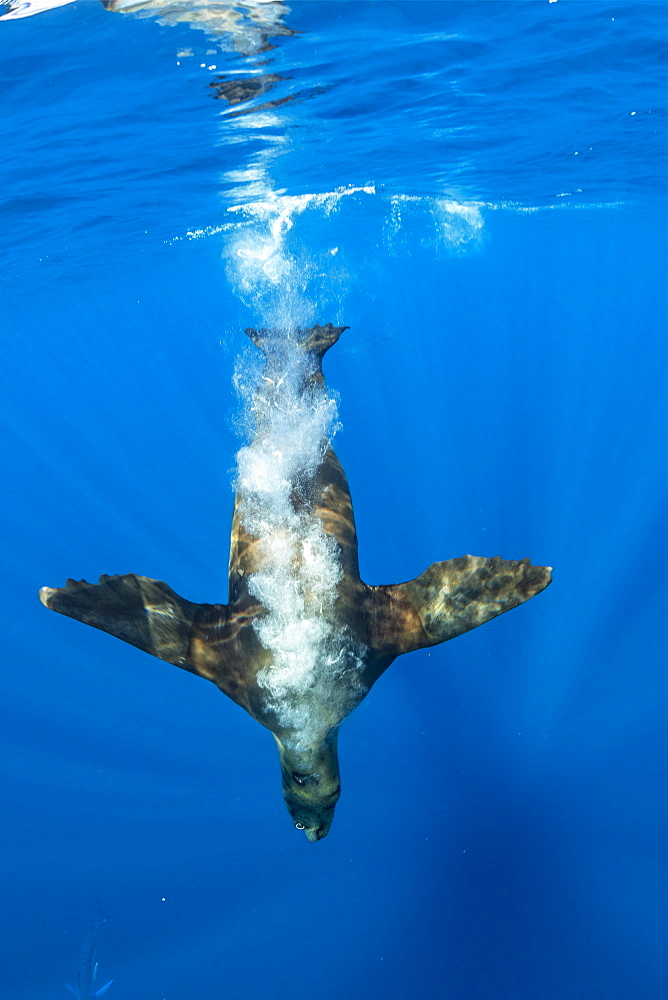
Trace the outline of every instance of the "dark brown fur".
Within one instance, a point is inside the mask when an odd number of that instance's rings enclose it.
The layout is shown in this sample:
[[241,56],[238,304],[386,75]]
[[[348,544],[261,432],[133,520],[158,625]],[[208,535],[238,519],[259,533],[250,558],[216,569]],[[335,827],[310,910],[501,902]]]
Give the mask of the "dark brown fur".
[[[101,577],[98,584],[68,580],[65,588],[41,588],[40,598],[47,607],[106,631],[158,657],[207,679],[274,733],[279,748],[285,800],[296,824],[313,841],[327,834],[340,789],[336,749],[337,725],[398,655],[451,639],[528,600],[550,584],[550,568],[532,566],[529,562],[466,556],[434,564],[413,581],[389,586],[368,586],[359,577],[356,530],[347,480],[335,453],[329,448],[308,491],[294,489],[293,505],[319,519],[325,532],[336,541],[343,575],[337,587],[335,614],[337,623],[363,652],[359,694],[312,746],[306,747],[282,726],[257,679],[258,671],[271,666],[271,655],[261,644],[252,623],[265,611],[248,589],[249,577],[263,567],[260,542],[245,531],[235,506],[231,537],[228,604],[194,604],[176,595],[167,584],[134,574]],[[321,357],[346,328],[329,325],[296,332],[305,353],[313,359],[306,384],[322,382]],[[267,355],[267,371],[272,372],[271,331],[250,331],[249,336]]]

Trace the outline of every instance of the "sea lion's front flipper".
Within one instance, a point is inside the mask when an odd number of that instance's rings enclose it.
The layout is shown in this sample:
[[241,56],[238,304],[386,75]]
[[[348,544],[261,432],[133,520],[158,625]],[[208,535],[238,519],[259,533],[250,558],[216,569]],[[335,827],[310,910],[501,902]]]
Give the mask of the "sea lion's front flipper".
[[[190,649],[193,633],[193,625],[205,610],[214,611],[214,606],[194,604],[182,598],[163,582],[132,574],[112,576],[103,575],[98,584],[69,580],[64,588],[41,588],[39,597],[46,607],[105,631],[159,658],[204,676],[209,675],[191,662]],[[215,606],[225,620],[227,609],[223,606]]]
[[544,589],[551,581],[551,568],[534,566],[526,559],[519,561],[506,561],[497,556],[489,558],[466,556],[432,564],[426,571],[412,581],[392,586],[371,587],[370,629],[372,645],[380,655],[393,656],[443,642],[478,626],[526,601]]

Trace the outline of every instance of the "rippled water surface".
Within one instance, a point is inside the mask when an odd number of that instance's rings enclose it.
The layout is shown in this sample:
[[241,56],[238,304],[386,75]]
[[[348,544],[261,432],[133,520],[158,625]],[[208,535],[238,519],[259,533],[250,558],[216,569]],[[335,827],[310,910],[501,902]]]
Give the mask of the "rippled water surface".
[[[0,154],[4,573],[0,912],[3,918],[2,1000],[66,996],[99,901],[110,918],[99,930],[99,986],[113,978],[109,1000],[338,996],[436,1000],[659,1000],[664,979],[665,784],[660,735],[665,712],[665,429],[668,412],[666,181],[668,174],[668,12],[653,2],[404,2],[182,3],[79,0],[29,17],[0,17],[0,64],[3,82]],[[554,565],[555,583],[530,603],[448,644],[400,658],[340,729],[342,796],[329,837],[315,846],[295,830],[284,808],[272,737],[209,684],[40,606],[38,587],[133,571],[165,581],[191,602],[225,602],[232,491],[259,366],[242,329],[317,322],[350,326],[326,358],[328,428],[350,481],[358,528],[362,578],[373,584],[410,580],[434,561],[472,553]]]
[[[529,207],[652,198],[665,194],[668,167],[665,145],[668,25],[662,5],[574,2],[297,2],[280,19],[294,34],[265,39],[196,30],[184,23],[161,26],[154,17],[178,4],[150,4],[138,15],[104,10],[97,0],[81,0],[75,5],[3,25],[6,145],[0,177],[7,200],[2,240],[11,254],[28,257],[28,245],[53,261],[66,257],[75,265],[109,239],[122,240],[126,252],[153,252],[162,242],[191,230],[224,223],[231,202],[242,203],[270,186],[295,195],[372,184],[382,199],[400,196],[443,198]],[[228,88],[237,81],[247,84],[248,100]],[[247,56],[242,49],[274,46]],[[223,78],[229,99],[215,85]]]

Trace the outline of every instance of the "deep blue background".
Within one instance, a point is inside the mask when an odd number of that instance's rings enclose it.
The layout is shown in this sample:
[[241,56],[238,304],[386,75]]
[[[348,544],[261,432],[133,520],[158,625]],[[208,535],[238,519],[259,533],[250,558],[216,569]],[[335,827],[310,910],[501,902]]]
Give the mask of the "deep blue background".
[[[508,1000],[659,1000],[665,954],[665,769],[660,766],[660,728],[665,718],[665,593],[668,382],[665,191],[650,173],[668,147],[660,129],[652,149],[621,143],[613,119],[596,120],[600,93],[646,95],[645,108],[664,113],[667,90],[641,39],[666,33],[665,7],[563,3],[553,4],[299,4],[289,20],[305,34],[286,41],[271,57],[331,80],[321,106],[341,111],[317,132],[318,98],[289,106],[287,154],[271,161],[275,184],[287,188],[303,142],[327,150],[346,126],[344,112],[393,65],[398,67],[368,121],[338,161],[309,155],[295,172],[294,193],[376,182],[377,195],[345,198],[334,216],[311,210],[296,218],[288,246],[306,257],[340,247],[318,289],[318,318],[351,324],[327,362],[327,381],[340,392],[343,429],[336,442],[355,500],[363,578],[372,584],[410,579],[435,560],[469,552],[552,564],[556,582],[535,601],[451,644],[399,660],[341,730],[343,793],[329,838],[314,847],[293,829],[283,805],[272,738],[213,687],[92,629],[46,612],[35,597],[38,586],[128,570],[163,579],[191,601],[224,600],[237,404],[230,382],[246,324],[261,319],[239,301],[226,277],[224,234],[169,242],[191,228],[228,222],[225,172],[251,164],[261,139],[227,144],[220,103],[208,101],[205,79],[174,68],[178,46],[207,44],[191,31],[109,14],[82,3],[2,27],[0,46],[8,84],[1,169],[6,207],[2,246],[3,549],[2,874],[3,1000],[64,996],[99,895],[113,919],[99,940],[100,976],[118,1000],[293,996]],[[418,107],[401,146],[401,93],[421,80],[438,20],[484,45],[459,55],[463,76],[477,80],[480,117],[469,107],[481,168],[464,156],[465,187],[488,205],[479,239],[454,249],[434,222],[433,199],[454,193],[419,155],[415,126],[431,117]],[[544,126],[510,147],[534,180],[526,187],[487,136],[505,131],[495,74],[516,65],[517,76],[548,40],[562,61],[537,98],[527,77],[525,107]],[[570,133],[570,116],[590,121],[604,150],[580,197],[556,197],[574,189],[571,156],[550,160],[555,132]],[[590,63],[594,94],[579,88],[598,10],[627,24],[616,59]],[[359,73],[334,85],[339,54],[356,48]],[[394,226],[390,197],[419,194]],[[376,30],[397,53],[364,47]],[[401,60],[409,22],[416,56]],[[389,137],[383,159],[372,156],[380,135]]]

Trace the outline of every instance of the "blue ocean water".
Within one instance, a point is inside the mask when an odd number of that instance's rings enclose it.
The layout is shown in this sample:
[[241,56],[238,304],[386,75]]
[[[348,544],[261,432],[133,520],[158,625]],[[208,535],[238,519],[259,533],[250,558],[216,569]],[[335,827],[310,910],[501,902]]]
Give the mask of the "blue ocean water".
[[[667,375],[668,17],[665,4],[589,2],[353,2],[108,4],[82,1],[0,24],[4,93],[0,155],[4,547],[2,713],[2,1000],[65,997],[99,901],[109,915],[98,944],[99,984],[113,978],[110,1000],[367,995],[403,1000],[654,1000],[665,995],[665,552]],[[225,601],[233,475],[243,409],[231,379],[251,358],[243,330],[293,308],[296,318],[351,325],[324,363],[328,382],[339,394],[337,450],[351,483],[364,579],[371,584],[410,580],[434,561],[472,552],[555,566],[555,584],[528,604],[450,643],[398,659],[341,729],[342,793],[330,836],[314,846],[295,830],[284,807],[272,738],[213,686],[40,606],[37,588],[132,571],[163,580],[192,602]]]

